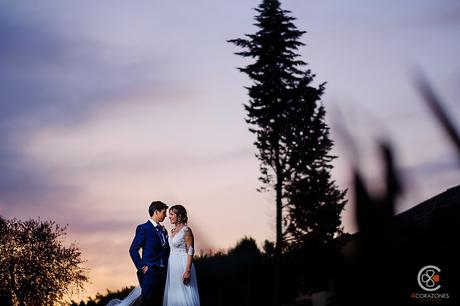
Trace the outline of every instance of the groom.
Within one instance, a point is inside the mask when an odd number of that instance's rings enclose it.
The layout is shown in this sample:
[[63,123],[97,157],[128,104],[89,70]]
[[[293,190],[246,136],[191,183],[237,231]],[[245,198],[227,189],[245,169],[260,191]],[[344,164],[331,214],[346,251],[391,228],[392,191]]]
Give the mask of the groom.
[[[136,233],[131,245],[129,252],[132,259],[137,269],[137,274],[142,290],[142,306],[161,306],[162,302],[166,278],[166,272],[170,248],[169,247],[167,232],[160,223],[165,219],[168,206],[164,203],[160,201],[153,201],[149,207],[149,211],[150,219],[145,223],[137,226]],[[142,257],[138,254],[141,247],[142,249]]]

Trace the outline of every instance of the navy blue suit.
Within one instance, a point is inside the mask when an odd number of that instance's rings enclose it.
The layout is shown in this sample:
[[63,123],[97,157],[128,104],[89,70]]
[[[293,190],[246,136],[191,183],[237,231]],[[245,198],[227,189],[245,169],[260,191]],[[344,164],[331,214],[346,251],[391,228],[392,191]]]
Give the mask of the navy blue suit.
[[[142,290],[142,306],[161,305],[163,296],[166,277],[166,271],[170,249],[169,246],[167,232],[162,226],[155,227],[149,220],[145,223],[137,226],[136,233],[131,245],[129,252],[132,259],[138,271],[137,274]],[[146,265],[148,268],[147,272],[143,274],[142,269]],[[142,258],[138,253],[142,247]]]

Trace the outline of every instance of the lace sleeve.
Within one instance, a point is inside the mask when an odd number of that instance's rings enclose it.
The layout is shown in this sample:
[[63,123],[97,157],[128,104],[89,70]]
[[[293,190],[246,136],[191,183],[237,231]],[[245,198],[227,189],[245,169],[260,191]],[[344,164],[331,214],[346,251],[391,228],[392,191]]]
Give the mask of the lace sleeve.
[[185,227],[184,229],[185,237],[184,236],[188,255],[193,256],[194,254],[194,238],[191,230],[189,227]]

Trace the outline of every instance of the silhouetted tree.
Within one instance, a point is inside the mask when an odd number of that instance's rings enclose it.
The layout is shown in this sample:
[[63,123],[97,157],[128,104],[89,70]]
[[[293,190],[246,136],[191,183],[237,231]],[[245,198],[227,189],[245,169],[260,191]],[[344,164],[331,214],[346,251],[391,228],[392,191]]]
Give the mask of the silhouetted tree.
[[282,251],[288,247],[303,247],[307,238],[310,242],[325,243],[341,232],[340,214],[345,203],[345,191],[339,191],[332,180],[329,173],[334,156],[328,155],[333,145],[329,137],[329,130],[324,121],[325,111],[319,100],[324,91],[324,83],[317,88],[310,85],[315,76],[308,70],[302,70],[306,63],[299,59],[298,48],[304,44],[299,39],[305,32],[297,29],[293,22],[296,18],[289,16],[290,12],[282,9],[278,0],[263,0],[257,9],[256,24],[259,29],[255,34],[246,34],[246,38],[234,39],[229,41],[244,49],[236,55],[252,58],[256,61],[238,70],[247,74],[253,83],[247,87],[250,99],[245,108],[250,131],[256,134],[257,157],[260,161],[261,180],[264,185],[261,189],[271,189],[275,190],[276,208],[276,224],[274,305],[280,304],[279,300],[280,257]]
[[289,144],[285,141],[290,110],[287,106],[291,98],[293,89],[301,79],[304,73],[297,68],[306,64],[297,59],[298,55],[294,53],[302,43],[298,39],[304,32],[297,30],[292,22],[294,18],[287,16],[287,11],[281,10],[279,0],[264,0],[255,10],[259,13],[255,18],[257,27],[260,28],[256,34],[245,34],[250,39],[235,39],[229,41],[241,47],[245,50],[235,54],[255,59],[255,62],[239,70],[247,74],[253,81],[252,86],[248,87],[250,102],[244,106],[247,113],[246,121],[250,126],[250,131],[256,134],[257,139],[255,144],[259,151],[257,156],[260,161],[261,181],[276,191],[276,254],[281,255],[283,240],[282,225],[283,211],[283,202],[286,197],[284,185],[289,176]]
[[0,222],[0,291],[7,292],[13,305],[52,305],[62,300],[66,293],[71,293],[81,290],[88,279],[85,271],[81,266],[83,262],[80,250],[72,243],[68,248],[62,244],[66,228],[59,225],[52,221],[31,220],[25,221],[14,219],[8,219]]
[[272,257],[274,254],[275,249],[274,244],[272,241],[266,240],[264,242],[263,249],[264,255],[268,257]]
[[249,237],[245,237],[239,241],[236,246],[228,251],[228,255],[231,256],[239,258],[240,261],[244,263],[249,263],[253,261],[261,256],[261,253],[257,246],[256,242],[253,238]]
[[329,154],[333,144],[329,136],[329,129],[325,122],[325,110],[320,100],[324,90],[324,82],[316,88],[310,85],[315,76],[308,70],[300,70],[307,64],[299,59],[298,48],[304,44],[298,40],[305,31],[299,31],[293,23],[294,17],[288,16],[290,12],[282,9],[278,0],[263,0],[256,10],[259,14],[255,17],[256,25],[259,29],[256,34],[247,34],[248,39],[235,39],[230,41],[245,50],[235,54],[255,59],[254,63],[239,69],[250,77],[253,83],[248,89],[250,100],[245,106],[250,131],[256,134],[257,139],[255,144],[259,151],[257,155],[260,161],[261,179],[265,187],[273,188],[276,193],[276,237],[275,254],[279,256],[286,247],[303,245],[306,238],[322,243],[330,241],[336,233],[341,233],[341,223],[340,214],[345,203],[344,199],[345,191],[340,191],[332,180],[330,174],[331,162],[335,157]]
[[330,155],[333,143],[329,136],[329,128],[325,122],[325,108],[320,102],[320,98],[324,90],[324,83],[317,88],[309,86],[314,77],[307,72],[297,86],[295,97],[291,102],[293,110],[292,115],[292,124],[289,124],[289,132],[286,137],[290,147],[290,157],[289,161],[290,175],[286,180],[285,184],[288,214],[286,220],[286,245],[291,248],[314,248],[334,245],[334,239],[337,235],[342,233],[341,218],[341,213],[346,202],[345,198],[346,190],[339,190],[332,179],[330,173],[332,160],[337,157]]
[[[8,290],[6,290],[6,286],[0,284],[0,305],[11,305],[11,297]],[[5,235],[6,231],[6,221],[0,214],[0,240],[4,238],[1,238]],[[0,260],[0,268],[3,264]],[[0,277],[0,281],[3,282],[1,275]],[[0,271],[2,271],[1,267]]]
[[304,44],[299,39],[305,32],[297,29],[293,22],[295,18],[288,16],[290,12],[282,9],[278,0],[263,0],[256,10],[259,14],[255,18],[255,25],[260,29],[254,34],[246,34],[246,38],[229,40],[244,50],[235,54],[254,59],[254,62],[239,70],[247,74],[252,81],[252,85],[248,87],[250,101],[244,106],[247,113],[246,121],[250,126],[250,131],[256,134],[257,157],[260,161],[261,180],[264,185],[262,189],[274,189],[276,197],[276,228],[275,261],[275,280],[274,303],[279,304],[278,294],[280,271],[279,258],[283,249],[310,246],[321,246],[333,240],[334,236],[342,231],[340,214],[345,204],[344,197],[346,192],[339,190],[330,176],[331,162],[335,157],[329,154],[333,144],[329,136],[329,129],[325,122],[325,111],[320,101],[324,88],[324,83],[316,87],[311,86],[314,76],[310,70],[303,70],[306,63],[299,59],[298,48]]

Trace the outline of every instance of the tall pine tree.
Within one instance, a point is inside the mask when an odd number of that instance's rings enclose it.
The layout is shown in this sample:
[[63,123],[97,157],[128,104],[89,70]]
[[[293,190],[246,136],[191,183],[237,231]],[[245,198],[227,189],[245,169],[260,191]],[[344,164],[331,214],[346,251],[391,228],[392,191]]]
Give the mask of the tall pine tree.
[[287,248],[316,248],[331,245],[335,237],[342,233],[341,220],[340,215],[347,200],[343,200],[347,192],[338,189],[330,174],[332,167],[331,162],[337,157],[330,154],[333,144],[329,136],[329,128],[325,122],[325,110],[320,100],[324,90],[324,83],[317,88],[309,86],[314,76],[307,71],[302,81],[298,83],[296,92],[290,106],[292,110],[291,114],[287,138],[289,143],[290,149],[289,163],[290,167],[289,175],[285,182],[285,192],[287,200],[286,208],[287,212],[285,219],[285,235]]
[[336,234],[341,232],[341,223],[340,214],[343,208],[345,192],[339,190],[330,176],[331,162],[335,157],[329,154],[333,144],[329,136],[329,129],[325,122],[325,111],[320,99],[324,91],[324,83],[316,88],[310,85],[314,78],[310,70],[302,70],[307,64],[299,59],[298,48],[304,44],[299,39],[305,32],[297,29],[293,22],[296,18],[289,16],[290,12],[282,9],[278,0],[263,0],[257,9],[256,24],[259,29],[255,34],[245,34],[246,38],[229,40],[244,50],[236,55],[255,59],[254,63],[239,69],[250,77],[252,84],[248,89],[250,100],[245,106],[250,131],[256,135],[255,145],[258,149],[257,157],[260,161],[261,180],[265,189],[274,189],[276,196],[276,236],[275,255],[280,255],[283,250],[305,246],[305,241],[323,244],[329,242]]

